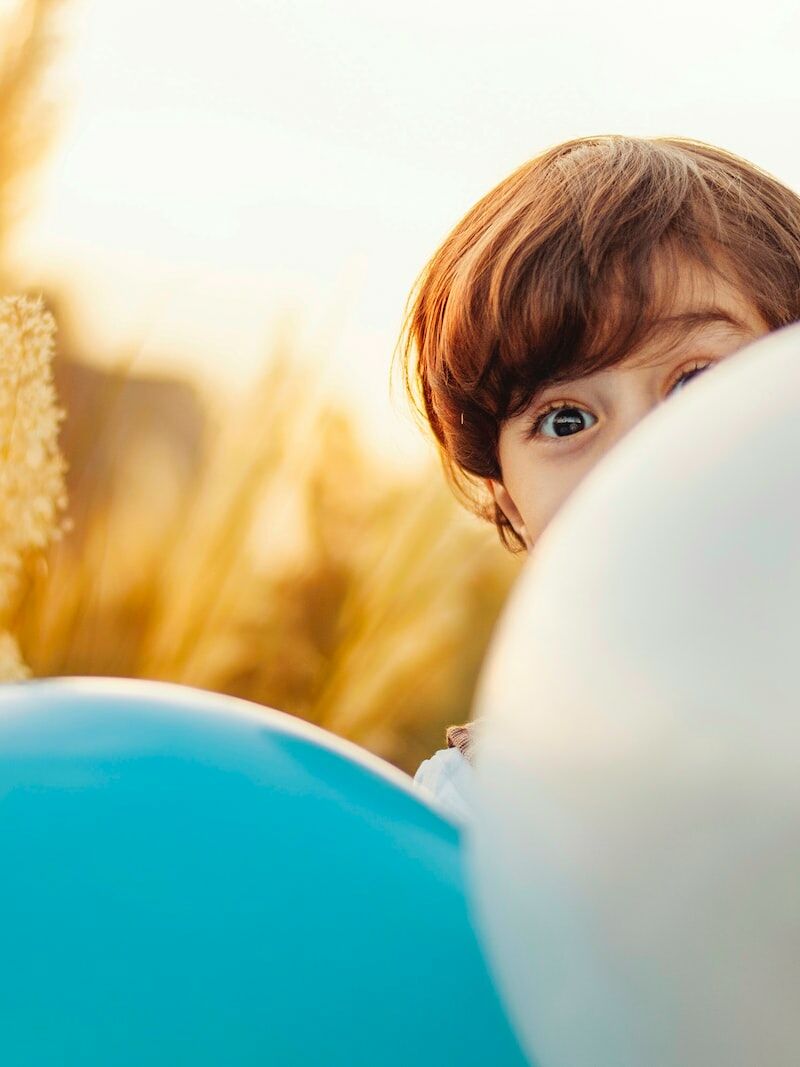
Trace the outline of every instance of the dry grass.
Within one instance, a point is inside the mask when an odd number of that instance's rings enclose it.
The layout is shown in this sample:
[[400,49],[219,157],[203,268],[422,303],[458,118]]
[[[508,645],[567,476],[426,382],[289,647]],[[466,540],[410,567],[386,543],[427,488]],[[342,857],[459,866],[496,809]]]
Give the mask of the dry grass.
[[[0,240],[5,243],[13,226],[29,206],[31,195],[31,173],[45,155],[55,128],[56,104],[43,99],[42,84],[55,43],[55,16],[59,7],[59,0],[17,0],[12,5],[4,5],[0,15]],[[13,288],[13,283],[0,264],[0,274],[6,287]]]
[[58,447],[58,431],[64,413],[57,405],[52,372],[54,321],[40,302],[21,297],[0,298],[0,680],[25,678],[29,672],[9,631],[25,565],[62,533],[61,516],[66,503],[63,458]]
[[[153,432],[119,437],[132,380],[111,382],[103,400],[72,412],[71,464],[74,529],[26,574],[27,586],[13,625],[24,655],[36,675],[104,674],[169,680],[236,695],[297,714],[364,745],[409,770],[442,741],[443,726],[467,718],[472,688],[489,632],[518,564],[497,544],[494,532],[457,508],[435,463],[405,480],[391,481],[360,444],[351,418],[314,390],[314,374],[285,339],[277,339],[261,384],[243,407],[210,424],[195,470],[187,475],[174,448]],[[99,492],[84,472],[107,470],[107,491]]]
[[[468,717],[472,689],[488,635],[519,563],[503,551],[493,531],[458,509],[435,462],[405,478],[389,478],[360,443],[352,418],[316,391],[314,370],[303,362],[290,336],[278,336],[265,361],[264,379],[240,410],[219,412],[185,386],[88,371],[57,356],[56,373],[67,415],[59,440],[66,458],[71,528],[61,540],[47,544],[60,506],[56,451],[47,446],[51,477],[46,493],[31,476],[16,485],[18,505],[44,506],[41,536],[25,548],[22,511],[11,513],[7,484],[1,545],[17,582],[0,619],[0,678],[24,676],[27,663],[36,676],[111,675],[170,680],[232,694],[286,710],[351,738],[409,770],[443,742],[443,727]],[[20,0],[2,24],[0,48],[0,249],[30,194],[29,175],[47,143],[52,123],[39,91],[58,0]],[[32,427],[52,444],[57,420],[51,396]],[[7,380],[0,388],[13,408],[13,389]],[[0,278],[14,290],[0,255]],[[3,478],[16,476],[6,456]]]

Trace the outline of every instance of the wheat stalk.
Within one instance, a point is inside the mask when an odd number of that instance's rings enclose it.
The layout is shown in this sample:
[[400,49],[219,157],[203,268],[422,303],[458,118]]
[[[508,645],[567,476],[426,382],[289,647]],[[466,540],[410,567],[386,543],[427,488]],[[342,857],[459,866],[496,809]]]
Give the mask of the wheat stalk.
[[52,373],[55,322],[40,300],[21,296],[0,297],[0,681],[28,676],[28,672],[7,629],[9,617],[24,561],[60,537],[65,527],[59,520],[67,502],[64,475],[67,466],[58,448],[58,430],[65,413],[57,405]]

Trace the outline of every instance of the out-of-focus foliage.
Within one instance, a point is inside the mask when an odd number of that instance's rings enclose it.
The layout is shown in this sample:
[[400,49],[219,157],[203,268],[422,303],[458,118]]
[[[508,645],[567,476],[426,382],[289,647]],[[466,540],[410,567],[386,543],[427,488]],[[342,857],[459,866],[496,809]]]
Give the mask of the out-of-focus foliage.
[[[100,674],[169,680],[237,695],[299,715],[364,745],[409,770],[443,742],[443,726],[469,717],[472,689],[491,628],[520,562],[502,550],[492,529],[480,525],[451,499],[437,463],[403,476],[388,472],[359,440],[353,417],[319,392],[313,367],[303,358],[291,334],[276,333],[261,383],[236,410],[222,410],[187,382],[144,378],[89,366],[62,337],[54,365],[57,396],[66,413],[59,440],[66,462],[70,529],[41,556],[26,555],[5,631],[0,624],[0,653],[8,678],[26,673],[18,651],[37,676]],[[45,145],[50,121],[37,96],[55,0],[20,2],[4,25],[0,57],[0,275],[8,292],[16,288],[3,267],[2,252],[10,225],[27,199],[24,179]]]
[[488,634],[519,563],[501,549],[492,530],[481,527],[452,501],[436,464],[405,479],[388,475],[359,441],[351,417],[315,391],[313,369],[278,338],[261,383],[241,409],[211,417],[200,397],[182,383],[106,375],[63,360],[57,363],[59,390],[68,412],[63,437],[68,457],[71,531],[28,576],[28,586],[14,625],[24,655],[37,675],[104,674],[165,679],[237,695],[297,714],[369,747],[409,770],[442,741],[442,727],[468,716],[471,692]]
[[[19,592],[20,569],[61,533],[61,512],[65,505],[63,459],[58,448],[58,429],[63,413],[57,406],[52,377],[53,337],[55,323],[40,301],[16,296],[0,297],[0,680],[26,678],[30,672],[8,627]],[[48,110],[41,100],[41,80],[46,68],[50,26],[55,5],[53,0],[22,0],[0,10],[0,252],[4,248],[11,228],[26,201],[24,179],[39,160],[47,143],[51,124]],[[8,277],[0,258],[0,278],[8,285]]]
[[[32,170],[42,159],[54,129],[54,108],[43,98],[42,85],[54,43],[54,23],[60,0],[17,0],[0,8],[0,245],[4,246],[13,225],[30,204],[30,178]],[[13,281],[0,263],[0,276],[6,289]]]

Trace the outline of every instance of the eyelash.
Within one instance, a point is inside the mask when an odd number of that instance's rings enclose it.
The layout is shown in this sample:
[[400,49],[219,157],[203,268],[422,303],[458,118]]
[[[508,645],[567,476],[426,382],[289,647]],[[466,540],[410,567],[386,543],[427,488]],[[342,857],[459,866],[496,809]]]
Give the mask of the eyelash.
[[[545,408],[533,416],[528,435],[531,438],[538,436],[541,425],[546,417],[554,411],[575,408],[579,410],[584,410],[580,404],[566,400],[551,401]],[[700,361],[684,369],[676,378],[670,386],[669,392],[687,375],[695,371],[707,368],[713,364],[715,360],[710,360],[704,363]],[[556,442],[572,435],[565,435],[565,438],[554,437],[550,438],[546,437],[541,438],[547,442]]]

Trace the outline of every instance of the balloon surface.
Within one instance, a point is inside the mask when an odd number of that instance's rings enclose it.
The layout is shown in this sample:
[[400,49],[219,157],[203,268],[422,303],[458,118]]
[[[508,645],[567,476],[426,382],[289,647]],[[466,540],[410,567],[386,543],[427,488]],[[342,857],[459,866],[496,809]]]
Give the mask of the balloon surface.
[[359,1067],[460,1064],[524,1067],[525,1062],[490,979],[468,916],[459,830],[420,799],[401,772],[316,728],[250,703],[175,685],[106,679],[58,679],[0,686],[0,1061],[6,1067],[51,1067],[55,1064],[113,1067],[293,1065]]
[[587,476],[544,533],[506,605],[478,685],[477,818],[469,854],[478,918],[501,991],[528,1050],[543,1067],[710,1067],[795,1066],[800,1056],[800,493],[800,326],[779,331],[735,353],[647,415]]

